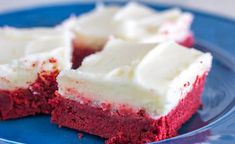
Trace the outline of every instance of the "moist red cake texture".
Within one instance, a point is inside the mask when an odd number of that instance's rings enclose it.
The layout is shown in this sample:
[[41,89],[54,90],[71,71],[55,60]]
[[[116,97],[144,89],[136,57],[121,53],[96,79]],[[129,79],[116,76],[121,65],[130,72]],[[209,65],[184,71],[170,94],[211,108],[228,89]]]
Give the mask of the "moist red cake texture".
[[180,45],[187,47],[193,47],[194,43],[194,37],[192,33],[190,34],[183,40],[178,42]]
[[51,102],[54,108],[51,114],[52,116],[51,121],[61,126],[67,127],[99,136],[107,139],[106,144],[122,144],[131,143],[136,144],[157,141],[172,137],[177,135],[177,131],[197,110],[201,104],[200,96],[203,90],[206,77],[207,73],[202,76],[197,78],[193,85],[192,89],[178,104],[175,108],[166,115],[156,119],[151,118],[144,110],[140,110],[137,112],[127,109],[118,110],[114,112],[110,109],[110,105],[106,103],[106,108],[96,107],[91,106],[89,103],[81,104],[73,100],[67,99],[63,97],[59,94],[55,93],[56,96]]
[[86,45],[79,42],[79,40],[73,40],[73,45],[72,60],[72,67],[73,69],[77,69],[81,64],[83,60],[86,56],[90,55],[98,51],[99,50],[96,50],[87,46]]
[[[57,85],[56,78],[59,72],[59,71],[55,69],[56,70],[50,71],[52,72],[44,71],[39,73],[38,76],[37,80],[26,89],[17,89],[12,91],[4,90],[0,90],[0,120],[3,120],[16,118],[23,117],[40,113],[48,114],[52,111],[52,107],[48,102],[50,98],[51,100],[54,96],[54,93],[57,89]],[[50,62],[54,62],[56,61],[52,61]]]

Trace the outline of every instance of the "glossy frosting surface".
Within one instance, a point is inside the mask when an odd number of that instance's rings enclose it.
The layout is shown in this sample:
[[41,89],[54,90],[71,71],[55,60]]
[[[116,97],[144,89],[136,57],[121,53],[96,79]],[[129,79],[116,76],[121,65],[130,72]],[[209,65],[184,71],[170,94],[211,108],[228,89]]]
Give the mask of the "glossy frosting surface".
[[166,114],[176,106],[180,99],[182,99],[191,89],[193,84],[198,76],[201,76],[209,71],[211,66],[212,57],[210,53],[204,53],[194,49],[189,49],[181,46],[173,42],[168,42],[161,44],[143,44],[123,41],[114,39],[108,42],[103,51],[97,53],[85,58],[80,68],[76,70],[67,70],[62,72],[58,77],[59,89],[59,93],[68,98],[84,102],[81,98],[77,97],[78,95],[92,100],[94,105],[99,105],[106,102],[113,104],[117,108],[123,105],[127,105],[137,110],[143,108],[153,116],[158,116],[162,114]]

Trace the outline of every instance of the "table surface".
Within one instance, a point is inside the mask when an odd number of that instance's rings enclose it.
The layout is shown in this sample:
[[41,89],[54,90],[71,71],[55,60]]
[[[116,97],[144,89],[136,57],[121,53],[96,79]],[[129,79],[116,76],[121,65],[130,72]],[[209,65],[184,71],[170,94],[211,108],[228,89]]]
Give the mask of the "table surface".
[[[235,10],[234,8],[235,4],[235,0],[166,0],[139,0],[140,1],[146,1],[162,3],[169,4],[184,6],[209,12],[228,17],[235,19]],[[9,0],[0,0],[0,13],[2,12],[11,11],[24,8],[37,6],[44,5],[59,3],[69,3],[74,2],[95,1],[93,0],[49,0],[51,1],[45,0],[36,0],[38,1],[32,0]],[[137,0],[135,0],[135,1],[139,1]],[[101,1],[103,0],[98,0]],[[125,0],[121,0],[123,1]]]

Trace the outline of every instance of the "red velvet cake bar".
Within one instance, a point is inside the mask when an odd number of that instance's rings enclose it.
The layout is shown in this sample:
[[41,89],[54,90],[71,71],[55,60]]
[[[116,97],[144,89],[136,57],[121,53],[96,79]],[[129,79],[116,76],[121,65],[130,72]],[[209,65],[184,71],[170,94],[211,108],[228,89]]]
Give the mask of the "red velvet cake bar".
[[67,20],[63,23],[63,27],[72,31],[75,35],[74,43],[75,45],[74,55],[78,56],[78,60],[74,59],[73,64],[73,68],[77,68],[81,63],[84,57],[90,54],[101,50],[105,44],[107,40],[111,37],[122,39],[127,41],[131,41],[147,43],[156,43],[170,40],[175,41],[184,46],[189,47],[193,46],[194,42],[193,35],[190,30],[191,25],[193,17],[190,13],[184,12],[178,9],[172,9],[161,12],[156,11],[152,9],[137,3],[129,3],[123,7],[111,6],[105,6],[101,8],[98,8],[88,13],[82,15],[77,18],[73,17]]
[[5,27],[5,28],[0,29],[0,51],[2,54],[0,60],[0,120],[4,120],[9,119],[22,117],[39,113],[49,114],[51,111],[51,105],[47,104],[49,99],[53,98],[55,90],[57,90],[57,86],[56,77],[62,69],[71,68],[70,59],[70,40],[67,40],[69,37],[67,33],[57,29],[51,28],[16,29],[14,28]]
[[161,44],[143,44],[112,39],[108,42],[102,51],[91,55],[85,58],[81,66],[76,70],[65,70],[60,73],[57,79],[59,89],[56,93],[56,98],[51,101],[54,108],[52,112],[52,122],[62,126],[67,127],[99,136],[103,138],[107,139],[106,143],[121,143],[119,144],[131,143],[136,144],[156,141],[168,138],[177,135],[177,131],[197,110],[201,103],[200,96],[204,87],[206,77],[211,67],[212,57],[210,53],[204,53],[195,49],[188,49],[175,43],[169,42]]

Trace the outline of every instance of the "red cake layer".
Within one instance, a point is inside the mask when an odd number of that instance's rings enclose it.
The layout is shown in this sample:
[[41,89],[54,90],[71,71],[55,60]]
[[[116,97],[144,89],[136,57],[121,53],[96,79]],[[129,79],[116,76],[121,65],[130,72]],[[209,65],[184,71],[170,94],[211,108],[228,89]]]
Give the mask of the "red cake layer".
[[72,67],[73,69],[77,69],[81,64],[83,60],[85,57],[98,51],[99,50],[96,50],[87,46],[84,44],[79,42],[79,40],[73,40],[73,46],[72,61]]
[[[72,67],[73,69],[77,69],[81,64],[84,58],[89,55],[94,53],[102,49],[102,47],[99,49],[94,49],[78,41],[80,40],[77,39],[75,40],[73,40],[73,52],[72,61],[73,65]],[[192,47],[194,43],[194,39],[193,34],[189,34],[188,37],[187,36],[184,40],[177,42],[180,44],[187,47]]]
[[54,93],[57,89],[57,85],[56,78],[59,73],[57,69],[56,71],[48,73],[49,72],[41,72],[38,76],[37,80],[26,89],[18,89],[13,91],[1,90],[0,91],[0,120],[3,120],[17,118],[32,115],[39,113],[49,114],[52,110],[52,107],[48,102],[49,99],[53,98],[54,94]]
[[189,34],[184,40],[178,42],[179,44],[183,46],[191,48],[189,47],[193,47],[194,43],[194,38],[193,34]]
[[178,130],[184,122],[186,122],[197,110],[201,103],[200,96],[203,90],[206,74],[203,77],[198,77],[193,85],[193,89],[187,94],[185,98],[181,100],[177,106],[170,112],[165,116],[163,116],[157,119],[154,119],[148,116],[144,110],[137,111],[137,113],[129,109],[123,110],[124,109],[115,111],[111,110],[107,107],[107,109],[92,106],[88,103],[84,104],[81,104],[77,102],[63,97],[56,93],[56,98],[51,101],[51,102],[55,108],[52,112],[52,117],[51,121],[56,124],[92,134],[108,139],[105,143],[111,144],[115,143],[122,144],[131,143],[136,144],[162,140],[176,135]]

